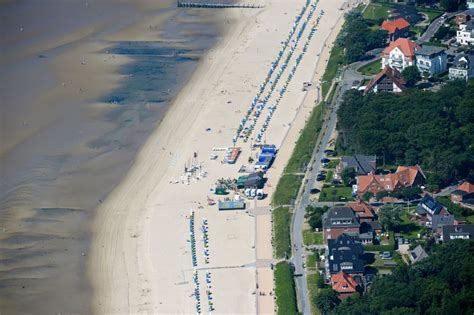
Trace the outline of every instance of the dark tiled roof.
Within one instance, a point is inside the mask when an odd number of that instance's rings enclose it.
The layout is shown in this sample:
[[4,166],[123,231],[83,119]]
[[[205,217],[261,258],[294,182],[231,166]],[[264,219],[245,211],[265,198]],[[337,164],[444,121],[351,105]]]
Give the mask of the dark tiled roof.
[[349,274],[358,273],[364,273],[364,262],[363,258],[364,250],[360,240],[358,237],[350,236],[346,234],[343,234],[335,239],[328,240],[328,253],[329,269],[330,273],[336,273],[343,271]]
[[430,196],[426,195],[426,196],[422,198],[418,206],[417,207],[416,212],[419,214],[423,214],[428,213],[431,215],[439,214],[443,207],[441,204],[436,201]]
[[358,220],[352,209],[348,207],[333,207],[323,215],[323,224],[324,228],[337,227],[359,227],[360,225]]
[[451,194],[456,195],[464,196],[464,195],[468,194],[468,193],[462,190],[457,189],[457,190],[452,191]]
[[435,46],[422,46],[420,49],[416,50],[416,55],[429,56],[434,56],[443,52],[444,52],[444,48]]
[[364,175],[369,173],[373,171],[375,171],[376,157],[376,156],[361,155],[357,154],[353,156],[343,156],[341,159],[342,165],[343,163],[344,168],[354,168],[357,172],[358,175]]
[[435,231],[445,225],[450,225],[454,224],[454,216],[451,214],[447,214],[449,215],[434,215],[432,219],[432,230]]
[[463,225],[447,225],[443,226],[443,242],[447,242],[451,240],[458,239],[468,239],[472,240],[474,237],[474,225],[472,224],[467,224]]
[[462,54],[457,55],[453,61],[453,67],[460,69],[473,69],[474,67],[474,55],[470,54],[466,54],[462,53]]

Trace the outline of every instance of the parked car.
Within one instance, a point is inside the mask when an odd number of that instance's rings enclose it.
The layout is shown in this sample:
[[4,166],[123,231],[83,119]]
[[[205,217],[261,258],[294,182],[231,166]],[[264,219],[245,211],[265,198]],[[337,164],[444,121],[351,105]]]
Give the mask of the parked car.
[[320,190],[316,188],[314,188],[310,190],[310,194],[315,194],[320,192]]
[[326,176],[323,174],[318,174],[316,178],[317,181],[320,181],[325,180]]
[[327,158],[323,158],[322,160],[321,158],[321,163],[328,163],[331,161]]
[[380,257],[383,259],[391,259],[392,257],[390,252],[386,251],[382,253],[380,253]]

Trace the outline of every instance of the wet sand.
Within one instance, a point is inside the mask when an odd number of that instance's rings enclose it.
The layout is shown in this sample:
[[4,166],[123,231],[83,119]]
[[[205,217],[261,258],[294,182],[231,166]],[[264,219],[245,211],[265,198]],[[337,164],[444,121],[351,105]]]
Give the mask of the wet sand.
[[93,291],[86,273],[91,237],[90,225],[95,217],[95,209],[121,180],[132,164],[137,151],[163,117],[169,105],[195,69],[201,57],[213,43],[217,33],[216,25],[209,16],[199,16],[204,12],[176,11],[173,1],[132,0],[68,1],[45,0],[41,1],[0,1],[0,17],[2,30],[0,68],[0,211],[0,310],[8,314],[92,313],[90,302]]

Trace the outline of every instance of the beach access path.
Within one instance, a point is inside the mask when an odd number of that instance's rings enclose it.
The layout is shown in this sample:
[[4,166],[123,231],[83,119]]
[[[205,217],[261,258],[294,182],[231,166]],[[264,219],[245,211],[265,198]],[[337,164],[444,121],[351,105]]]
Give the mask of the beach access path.
[[[243,151],[236,165],[221,164],[223,152],[213,152],[219,155],[217,160],[208,159],[213,147],[228,147],[242,116],[278,51],[304,1],[268,0],[264,9],[249,10],[237,9],[219,10],[227,19],[228,29],[219,42],[203,60],[190,81],[179,95],[161,123],[143,147],[122,183],[112,192],[99,208],[94,229],[90,274],[95,289],[94,310],[98,313],[194,313],[196,304],[193,293],[191,253],[189,238],[189,216],[191,208],[195,213],[198,269],[212,271],[212,288],[215,313],[273,313],[273,274],[269,266],[272,260],[271,237],[271,215],[267,207],[270,198],[256,205],[265,209],[255,218],[244,211],[218,211],[216,206],[207,206],[207,196],[217,199],[208,189],[220,178],[236,178],[241,165],[246,164],[250,155],[256,155],[249,148],[249,144],[242,145]],[[316,69],[316,81],[322,73],[330,53],[326,38],[344,12],[340,8],[344,0],[319,0],[317,11],[324,10],[325,14],[302,62],[266,133],[267,143],[275,143],[280,149],[277,159],[268,174],[271,192],[290,156],[299,133],[314,106],[314,101],[303,103],[306,93],[301,90],[303,83],[313,78]],[[208,176],[197,180],[190,180],[189,185],[178,182],[184,171],[184,165],[189,164],[194,155]],[[206,264],[203,258],[203,240],[199,227],[204,218],[208,220],[210,263]],[[205,287],[201,286],[201,302],[207,311]],[[259,290],[267,294],[260,300]],[[259,287],[257,291],[257,272]]]

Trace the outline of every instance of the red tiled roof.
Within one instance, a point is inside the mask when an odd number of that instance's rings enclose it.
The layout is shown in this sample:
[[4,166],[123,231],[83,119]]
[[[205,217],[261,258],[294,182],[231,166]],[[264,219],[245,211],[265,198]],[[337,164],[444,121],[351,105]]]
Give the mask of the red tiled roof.
[[410,23],[403,18],[399,18],[397,19],[392,21],[386,20],[382,23],[381,28],[387,31],[388,31],[389,34],[391,34],[395,33],[397,29],[400,30],[401,30],[410,26]]
[[346,205],[349,207],[361,218],[373,218],[374,214],[371,206],[363,201],[361,199],[357,201],[350,202]]
[[415,51],[421,47],[413,41],[410,40],[405,38],[398,38],[397,40],[390,42],[389,46],[384,49],[383,52],[384,55],[389,55],[392,50],[398,47],[402,52],[405,56],[405,57],[412,58],[415,56]]
[[332,287],[336,292],[341,293],[352,293],[356,292],[357,283],[356,282],[351,276],[342,271],[340,272],[332,275],[331,278],[331,283]]
[[358,192],[366,192],[369,186],[373,183],[381,189],[378,190],[392,191],[399,185],[404,187],[408,187],[412,186],[415,179],[418,173],[421,173],[423,177],[425,177],[420,167],[418,165],[414,166],[399,166],[394,174],[378,175],[370,174],[366,175],[362,175],[357,177],[358,183]]
[[394,83],[403,91],[406,90],[406,82],[399,71],[395,69],[393,69],[388,66],[387,66],[373,78],[370,81],[366,87],[365,92],[368,92],[373,89],[376,84],[385,76],[389,77],[392,81]]
[[474,192],[474,184],[472,184],[466,181],[466,182],[462,183],[464,184],[459,185],[457,189],[459,190],[466,191],[464,192],[470,193]]

